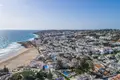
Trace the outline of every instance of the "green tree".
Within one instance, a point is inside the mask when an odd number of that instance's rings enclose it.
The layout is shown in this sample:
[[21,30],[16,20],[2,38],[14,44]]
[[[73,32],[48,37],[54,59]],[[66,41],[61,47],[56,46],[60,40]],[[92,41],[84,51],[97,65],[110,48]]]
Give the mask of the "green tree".
[[35,79],[34,75],[35,77],[35,72],[31,71],[27,71],[29,70],[21,72],[20,72],[13,74],[11,78],[8,80],[35,80]]
[[45,72],[42,70],[41,70],[37,72],[31,71],[32,70],[28,70],[26,71],[18,72],[18,73],[11,75],[13,76],[8,79],[11,80],[43,80],[48,79],[49,80],[53,80],[53,77],[51,76],[53,76],[51,72]]
[[115,56],[117,60],[120,60],[120,53],[117,53]]
[[94,66],[93,67],[93,63],[92,59],[85,57],[84,58],[80,58],[80,61],[79,59],[78,64],[75,68],[75,69],[72,70],[77,74],[81,74],[90,72],[93,68]]

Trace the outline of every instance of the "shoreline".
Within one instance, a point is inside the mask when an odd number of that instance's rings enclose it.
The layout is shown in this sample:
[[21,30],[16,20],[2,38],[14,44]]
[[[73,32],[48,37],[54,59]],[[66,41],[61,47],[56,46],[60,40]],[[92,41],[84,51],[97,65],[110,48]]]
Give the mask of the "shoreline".
[[34,48],[22,48],[24,49],[20,49],[16,54],[9,57],[0,61],[0,68],[4,68],[4,65],[7,67],[11,70],[12,70],[20,66],[27,66],[35,57],[36,59],[36,57],[38,54],[37,50]]
[[[24,43],[28,43],[26,42],[31,41],[38,37],[38,35],[34,33],[31,35],[35,36],[32,38],[28,38],[30,39],[23,41],[22,41],[15,42],[21,45],[22,47],[23,46],[23,47],[14,53],[8,54],[5,56],[1,58],[0,59],[0,69],[4,68],[4,65],[10,69],[11,70],[16,68],[20,66],[27,65],[34,59],[37,57],[38,53],[36,49],[32,47],[29,47],[29,44],[26,44]],[[21,44],[24,44],[27,46],[26,48],[25,46]]]
[[4,59],[0,59],[0,64],[2,64],[2,63],[7,61],[20,55],[24,52],[27,51],[27,48],[23,48],[21,49],[17,51],[15,51],[17,52],[13,54],[15,55],[11,55]]

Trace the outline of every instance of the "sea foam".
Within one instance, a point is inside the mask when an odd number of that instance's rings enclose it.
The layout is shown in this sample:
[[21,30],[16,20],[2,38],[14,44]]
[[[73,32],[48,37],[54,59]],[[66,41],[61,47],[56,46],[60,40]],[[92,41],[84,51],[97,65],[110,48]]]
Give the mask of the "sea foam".
[[22,45],[16,42],[12,42],[14,43],[9,44],[8,47],[1,49],[0,50],[0,58],[5,58],[3,57],[9,56],[15,53],[19,50],[25,47],[21,46]]
[[36,38],[38,38],[40,37],[36,34],[31,34],[35,37],[28,39],[28,41],[32,41]]
[[0,60],[1,60],[10,56],[17,54],[18,52],[19,51],[23,48],[25,47],[21,46],[22,45],[16,42],[20,42],[29,41],[27,40],[31,41],[35,38],[38,36],[32,33],[37,32],[33,30],[34,31],[26,30],[1,30],[0,33]]

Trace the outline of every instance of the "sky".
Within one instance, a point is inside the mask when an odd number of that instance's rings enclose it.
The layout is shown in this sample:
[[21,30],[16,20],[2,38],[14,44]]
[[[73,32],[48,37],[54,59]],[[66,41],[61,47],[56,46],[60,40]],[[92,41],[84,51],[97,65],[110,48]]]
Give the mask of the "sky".
[[120,0],[0,0],[0,29],[31,29],[38,30],[55,29],[120,29]]

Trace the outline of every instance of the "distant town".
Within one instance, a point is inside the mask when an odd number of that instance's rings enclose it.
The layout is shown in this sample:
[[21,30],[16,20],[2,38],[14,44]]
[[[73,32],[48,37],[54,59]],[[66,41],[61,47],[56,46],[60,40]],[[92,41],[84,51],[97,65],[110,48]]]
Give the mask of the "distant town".
[[37,50],[38,54],[35,59],[34,59],[26,66],[20,66],[12,70],[9,70],[9,67],[5,65],[3,69],[0,70],[0,80],[120,80],[120,30],[116,29],[103,29],[99,30],[45,30],[34,33],[35,34],[39,36],[34,39],[35,40],[23,42],[17,42],[19,43],[26,48],[33,48]]

